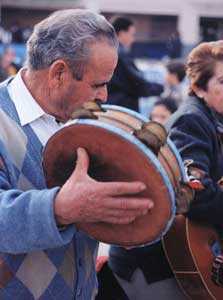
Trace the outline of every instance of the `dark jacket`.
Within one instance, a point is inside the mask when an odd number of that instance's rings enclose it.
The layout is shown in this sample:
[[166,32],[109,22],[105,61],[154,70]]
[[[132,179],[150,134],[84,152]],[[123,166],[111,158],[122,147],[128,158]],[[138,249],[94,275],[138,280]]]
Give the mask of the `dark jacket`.
[[139,110],[138,105],[138,101],[139,97],[153,96],[160,95],[163,91],[163,86],[159,84],[150,82],[145,79],[142,72],[138,70],[132,58],[127,50],[121,45],[119,47],[119,52],[118,63],[112,78],[108,86],[108,104],[118,105],[126,107],[131,109],[137,111]]

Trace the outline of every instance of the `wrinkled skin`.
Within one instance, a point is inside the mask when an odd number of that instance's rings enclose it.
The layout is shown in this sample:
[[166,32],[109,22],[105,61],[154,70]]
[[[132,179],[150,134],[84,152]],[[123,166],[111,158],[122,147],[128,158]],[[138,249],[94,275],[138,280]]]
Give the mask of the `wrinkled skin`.
[[89,165],[89,159],[87,153],[83,148],[78,148],[78,157],[76,167],[73,173],[63,186],[56,197],[55,206],[55,212],[58,222],[62,224],[68,224],[76,222],[93,222],[102,221],[117,224],[127,224],[135,220],[135,218],[148,212],[148,210],[152,208],[153,204],[151,200],[134,197],[128,199],[127,195],[133,195],[145,190],[145,184],[138,182],[129,183],[125,182],[99,182],[89,177],[87,173]]

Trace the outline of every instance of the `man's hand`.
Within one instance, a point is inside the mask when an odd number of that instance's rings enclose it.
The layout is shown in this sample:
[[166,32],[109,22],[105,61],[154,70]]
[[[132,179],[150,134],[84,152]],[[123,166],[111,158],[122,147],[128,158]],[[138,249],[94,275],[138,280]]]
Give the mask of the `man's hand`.
[[82,147],[77,150],[77,158],[76,167],[72,174],[65,183],[57,195],[55,201],[55,215],[59,224],[69,224],[79,222],[98,222],[100,221],[117,224],[128,224],[135,220],[138,216],[146,214],[153,206],[153,203],[150,199],[134,196],[147,188],[142,182],[98,182],[88,176],[89,159],[87,153]]

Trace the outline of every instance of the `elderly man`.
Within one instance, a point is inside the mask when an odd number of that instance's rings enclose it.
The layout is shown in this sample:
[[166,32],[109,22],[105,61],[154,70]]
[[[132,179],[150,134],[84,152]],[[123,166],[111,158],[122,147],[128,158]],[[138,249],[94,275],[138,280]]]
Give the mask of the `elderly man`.
[[107,93],[106,86],[112,75],[117,62],[117,41],[113,28],[102,16],[83,10],[67,10],[54,13],[36,26],[28,42],[27,65],[14,77],[1,84],[0,89],[0,244],[1,257],[0,284],[0,298],[4,300],[11,299],[20,300],[43,299],[50,300],[93,299],[97,291],[97,286],[94,263],[97,249],[97,242],[75,228],[75,222],[93,222],[102,221],[117,224],[126,224],[131,222],[138,216],[146,213],[153,205],[150,199],[138,199],[137,194],[146,188],[142,182],[125,183],[119,182],[98,182],[88,176],[88,157],[85,149],[79,149],[76,167],[73,173],[61,188],[47,189],[44,178],[41,163],[42,150],[49,137],[61,127],[60,122],[67,122],[73,111],[87,101],[95,99],[106,101]]

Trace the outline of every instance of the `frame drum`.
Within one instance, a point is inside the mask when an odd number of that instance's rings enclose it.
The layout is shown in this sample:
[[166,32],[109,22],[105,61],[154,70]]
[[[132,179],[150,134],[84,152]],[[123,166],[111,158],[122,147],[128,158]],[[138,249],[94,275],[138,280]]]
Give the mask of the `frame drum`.
[[150,197],[154,202],[154,207],[148,214],[137,218],[134,222],[126,225],[119,225],[102,222],[92,223],[84,222],[75,224],[78,229],[83,231],[93,238],[106,243],[129,247],[155,243],[160,240],[169,229],[175,216],[176,210],[175,196],[179,186],[179,182],[185,179],[183,164],[177,150],[171,141],[167,139],[165,131],[158,123],[150,122],[139,114],[128,109],[116,106],[103,105],[98,109],[86,112],[90,117],[85,115],[83,111],[64,127],[50,138],[44,150],[43,157],[43,167],[48,187],[62,186],[74,170],[75,166],[77,148],[82,147],[86,149],[89,155],[90,161],[89,175],[97,181],[143,181],[148,188],[139,195],[143,197]]

